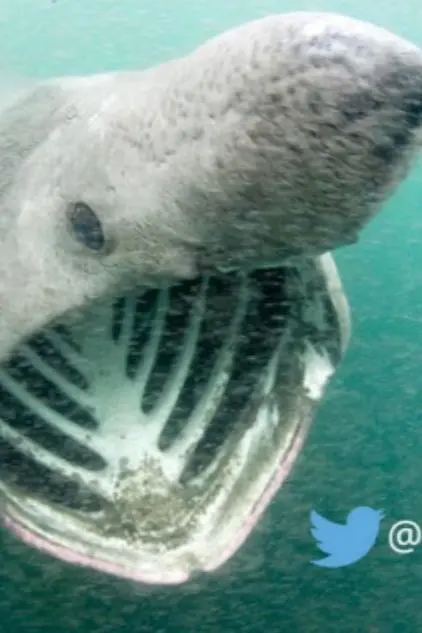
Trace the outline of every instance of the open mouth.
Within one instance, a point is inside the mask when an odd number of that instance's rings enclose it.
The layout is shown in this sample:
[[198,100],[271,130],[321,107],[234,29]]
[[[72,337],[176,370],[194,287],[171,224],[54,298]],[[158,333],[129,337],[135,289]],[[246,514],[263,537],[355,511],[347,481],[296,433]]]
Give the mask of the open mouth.
[[184,583],[192,573],[217,569],[239,548],[290,471],[298,455],[315,408],[347,345],[350,315],[333,260],[327,255],[294,265],[209,277],[89,306],[81,317],[47,327],[17,348],[0,370],[0,475],[6,525],[24,541],[59,558],[143,583]]

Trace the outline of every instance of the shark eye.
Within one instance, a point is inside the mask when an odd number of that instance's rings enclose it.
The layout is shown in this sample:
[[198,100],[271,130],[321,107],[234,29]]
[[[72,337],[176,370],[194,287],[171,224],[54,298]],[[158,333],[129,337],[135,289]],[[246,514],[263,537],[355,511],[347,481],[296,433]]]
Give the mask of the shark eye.
[[82,202],[76,202],[72,207],[69,214],[69,218],[71,229],[76,240],[92,251],[103,251],[105,244],[105,238],[101,223],[94,211],[86,204]]

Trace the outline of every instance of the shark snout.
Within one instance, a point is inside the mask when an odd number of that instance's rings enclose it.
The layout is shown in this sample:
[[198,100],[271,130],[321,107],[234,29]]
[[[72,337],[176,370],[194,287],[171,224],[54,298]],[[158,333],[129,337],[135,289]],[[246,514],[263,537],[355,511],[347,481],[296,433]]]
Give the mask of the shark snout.
[[[305,254],[317,255],[357,241],[361,231],[380,209],[405,177],[419,148],[422,107],[422,53],[416,46],[374,25],[332,14],[293,13],[265,18],[228,32],[210,41],[186,58],[179,60],[165,104],[164,115],[156,120],[169,152],[175,153],[172,182],[180,183],[187,216],[194,217],[198,227],[198,242],[204,242],[205,259],[213,263],[217,249],[222,266],[229,259],[242,265],[245,261],[270,260]],[[161,184],[165,192],[170,182]]]

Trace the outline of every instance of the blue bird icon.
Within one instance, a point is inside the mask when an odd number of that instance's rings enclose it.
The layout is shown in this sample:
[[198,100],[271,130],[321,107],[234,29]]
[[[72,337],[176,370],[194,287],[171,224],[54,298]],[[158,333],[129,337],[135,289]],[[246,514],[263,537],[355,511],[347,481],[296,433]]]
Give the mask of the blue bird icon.
[[380,522],[384,517],[383,511],[363,506],[354,508],[348,515],[346,523],[342,524],[335,523],[323,517],[313,509],[311,513],[311,532],[317,543],[318,549],[329,556],[324,558],[311,561],[316,566],[335,568],[346,566],[356,562],[364,557],[374,545],[379,532]]

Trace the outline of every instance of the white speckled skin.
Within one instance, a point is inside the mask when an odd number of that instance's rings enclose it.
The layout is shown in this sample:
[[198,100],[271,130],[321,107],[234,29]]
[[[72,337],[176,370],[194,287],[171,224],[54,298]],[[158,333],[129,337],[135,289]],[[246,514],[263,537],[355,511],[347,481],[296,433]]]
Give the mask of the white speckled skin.
[[[416,148],[422,110],[422,55],[417,48],[377,27],[340,16],[325,14],[297,13],[269,17],[237,28],[213,39],[186,57],[143,72],[114,74],[54,81],[40,86],[0,116],[0,359],[4,359],[17,343],[47,322],[119,287],[189,278],[212,268],[245,267],[299,255],[314,256],[356,240],[361,229],[405,175]],[[93,207],[103,224],[109,244],[104,254],[92,255],[75,242],[68,229],[66,211],[69,204],[80,200]]]

